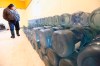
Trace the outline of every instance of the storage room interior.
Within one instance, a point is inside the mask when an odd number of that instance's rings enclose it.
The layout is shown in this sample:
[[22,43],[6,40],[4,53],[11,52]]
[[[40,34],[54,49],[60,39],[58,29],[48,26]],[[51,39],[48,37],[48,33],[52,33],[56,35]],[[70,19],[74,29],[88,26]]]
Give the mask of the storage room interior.
[[[0,0],[0,24],[2,24],[6,27],[3,30],[0,26],[0,66],[100,66],[100,18],[100,0]],[[10,4],[14,4],[20,16],[20,29],[21,27],[20,33],[20,37],[15,36],[17,37],[14,39],[10,38],[10,28],[7,21],[3,18],[3,13],[4,9]],[[74,24],[74,22],[76,18],[76,22]],[[84,16],[80,16],[80,14],[82,15]],[[76,17],[75,19],[73,18]],[[79,21],[78,19],[79,17]]]

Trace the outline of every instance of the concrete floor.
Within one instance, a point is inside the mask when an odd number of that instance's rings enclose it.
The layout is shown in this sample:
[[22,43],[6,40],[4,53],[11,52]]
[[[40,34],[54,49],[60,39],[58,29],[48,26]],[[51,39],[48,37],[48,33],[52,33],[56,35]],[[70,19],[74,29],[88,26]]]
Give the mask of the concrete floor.
[[0,66],[45,66],[43,62],[40,58],[36,51],[34,50],[33,49],[30,43],[23,32],[21,30],[21,33],[20,31],[21,35],[20,37],[15,36],[17,37],[15,39],[11,39],[10,36],[10,32],[8,31],[2,31],[4,32],[0,32]]

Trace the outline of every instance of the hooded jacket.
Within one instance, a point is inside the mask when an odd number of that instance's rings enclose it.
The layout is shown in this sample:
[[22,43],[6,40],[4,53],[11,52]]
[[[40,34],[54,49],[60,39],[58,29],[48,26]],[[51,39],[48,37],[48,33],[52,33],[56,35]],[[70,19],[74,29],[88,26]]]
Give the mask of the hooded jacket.
[[7,9],[4,9],[3,14],[3,18],[8,21],[12,20],[19,21],[20,21],[20,17],[17,11],[15,10],[10,10],[9,8],[5,8]]

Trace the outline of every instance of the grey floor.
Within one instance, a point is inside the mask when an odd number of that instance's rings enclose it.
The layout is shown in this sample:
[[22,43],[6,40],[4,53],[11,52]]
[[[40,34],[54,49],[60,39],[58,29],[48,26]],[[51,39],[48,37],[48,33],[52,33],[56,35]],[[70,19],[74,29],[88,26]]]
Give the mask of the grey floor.
[[33,49],[30,43],[23,32],[24,31],[19,32],[21,33],[21,36],[19,37],[14,38],[16,39],[11,39],[10,36],[10,32],[8,31],[2,31],[4,32],[0,32],[0,66],[45,66],[43,62],[40,58],[36,51],[34,50]]

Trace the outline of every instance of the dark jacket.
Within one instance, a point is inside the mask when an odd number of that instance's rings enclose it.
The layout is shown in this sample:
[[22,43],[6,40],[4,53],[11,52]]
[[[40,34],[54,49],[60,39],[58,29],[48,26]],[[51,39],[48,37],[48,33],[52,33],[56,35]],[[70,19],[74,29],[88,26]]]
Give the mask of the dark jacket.
[[5,8],[7,9],[4,9],[3,14],[3,18],[8,21],[12,20],[19,21],[20,21],[20,17],[17,11],[15,10],[10,10],[9,8]]

